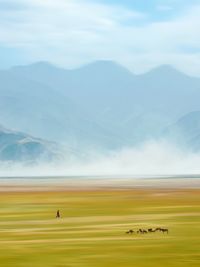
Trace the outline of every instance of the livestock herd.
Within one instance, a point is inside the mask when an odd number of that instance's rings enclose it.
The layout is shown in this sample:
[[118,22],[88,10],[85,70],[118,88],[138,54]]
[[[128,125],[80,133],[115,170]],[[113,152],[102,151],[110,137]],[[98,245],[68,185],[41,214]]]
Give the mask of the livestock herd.
[[135,233],[140,234],[144,234],[158,232],[167,233],[168,235],[169,231],[167,228],[161,228],[159,227],[154,229],[150,228],[146,230],[144,229],[140,229],[136,231],[135,231],[131,229],[126,232],[126,234],[131,234]]

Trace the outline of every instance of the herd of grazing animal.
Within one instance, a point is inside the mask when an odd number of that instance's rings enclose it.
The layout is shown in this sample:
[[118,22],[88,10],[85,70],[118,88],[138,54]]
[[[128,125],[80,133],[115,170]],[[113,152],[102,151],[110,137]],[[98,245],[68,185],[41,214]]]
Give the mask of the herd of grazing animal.
[[167,233],[168,235],[169,231],[167,228],[162,228],[158,227],[160,228],[156,228],[154,229],[150,228],[146,230],[144,229],[140,229],[136,231],[132,230],[133,229],[126,231],[126,234],[131,234],[135,233],[140,234],[144,234],[158,232]]

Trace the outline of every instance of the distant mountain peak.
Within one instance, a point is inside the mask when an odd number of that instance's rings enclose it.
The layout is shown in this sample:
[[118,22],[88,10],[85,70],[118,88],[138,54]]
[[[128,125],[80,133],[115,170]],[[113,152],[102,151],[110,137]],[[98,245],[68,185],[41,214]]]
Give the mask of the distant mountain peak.
[[164,65],[159,66],[152,69],[144,75],[163,75],[167,77],[182,76],[186,76],[184,77],[188,76],[189,77],[188,75],[174,67],[174,66],[168,64],[164,64]]
[[93,62],[92,62],[89,64],[87,65],[95,66],[106,67],[104,66],[111,67],[115,67],[127,69],[125,67],[118,63],[114,61],[110,60],[97,60]]
[[159,66],[158,66],[150,70],[150,72],[156,72],[154,71],[165,72],[181,72],[173,66],[169,64],[164,64]]
[[114,61],[110,60],[99,60],[86,64],[88,65],[84,65],[74,71],[83,71],[83,70],[87,72],[105,73],[112,73],[110,74],[122,73],[132,75],[134,75],[131,71],[122,65]]
[[54,65],[47,61],[40,61],[30,64],[30,66],[43,67],[50,67],[54,66]]

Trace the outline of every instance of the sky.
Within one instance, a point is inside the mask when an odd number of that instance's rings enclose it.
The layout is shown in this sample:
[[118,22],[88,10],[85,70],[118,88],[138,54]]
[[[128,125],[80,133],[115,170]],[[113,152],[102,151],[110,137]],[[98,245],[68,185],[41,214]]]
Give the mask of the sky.
[[28,64],[38,61],[47,61],[66,68],[75,68],[79,66],[95,60],[113,60],[125,66],[135,73],[141,73],[163,64],[169,64],[191,75],[200,76],[200,0],[107,0],[0,0],[0,69],[8,68],[14,65]]

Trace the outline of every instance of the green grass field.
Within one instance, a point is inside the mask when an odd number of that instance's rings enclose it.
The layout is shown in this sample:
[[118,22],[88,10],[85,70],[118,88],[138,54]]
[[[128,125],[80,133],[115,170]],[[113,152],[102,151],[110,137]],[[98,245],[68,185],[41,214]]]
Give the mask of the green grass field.
[[[115,266],[158,267],[185,267],[200,266],[200,190],[144,190],[97,191],[55,192],[45,192],[1,193],[0,198],[0,266],[7,267],[70,267],[110,267]],[[169,234],[156,233],[128,235],[124,232],[130,229],[136,230],[140,228],[151,228],[164,227],[169,229]],[[61,211],[62,218],[56,220],[55,216],[57,208]]]

